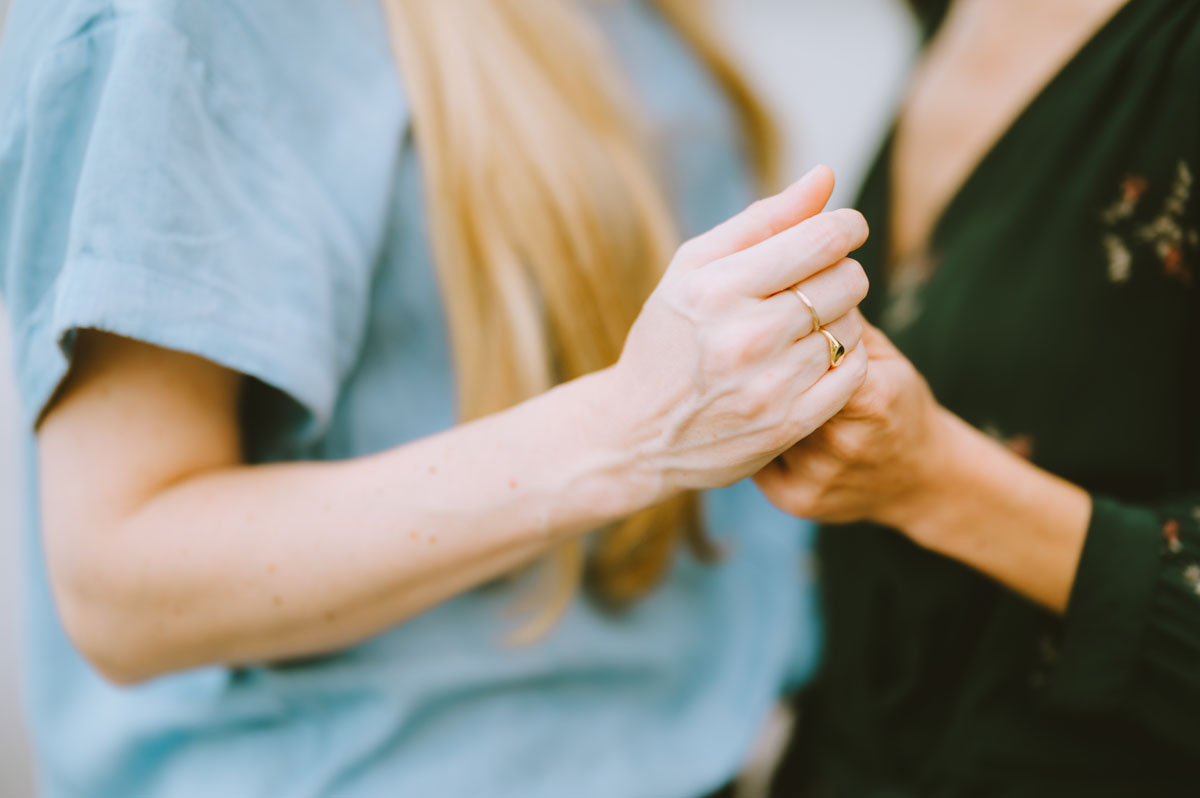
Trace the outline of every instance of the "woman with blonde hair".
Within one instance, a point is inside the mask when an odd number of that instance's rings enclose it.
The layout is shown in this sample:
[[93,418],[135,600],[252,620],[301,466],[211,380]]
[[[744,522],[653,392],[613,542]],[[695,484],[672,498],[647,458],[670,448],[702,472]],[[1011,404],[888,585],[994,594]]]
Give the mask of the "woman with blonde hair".
[[866,374],[855,307],[867,292],[863,273],[846,255],[866,239],[864,220],[849,210],[822,214],[833,178],[824,168],[737,216],[772,163],[769,126],[688,2],[529,0],[261,0],[17,0],[9,21],[0,69],[0,262],[40,499],[31,525],[29,702],[46,796],[698,796],[730,780],[776,695],[807,666],[801,527],[745,485],[701,495],[749,476],[837,412]]

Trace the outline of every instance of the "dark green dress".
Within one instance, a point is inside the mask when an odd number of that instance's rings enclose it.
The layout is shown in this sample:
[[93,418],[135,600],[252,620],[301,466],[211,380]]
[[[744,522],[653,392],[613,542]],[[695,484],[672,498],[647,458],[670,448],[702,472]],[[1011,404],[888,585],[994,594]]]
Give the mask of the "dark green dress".
[[895,531],[863,525],[822,530],[819,545],[827,634],[822,673],[801,704],[803,737],[786,762],[781,795],[798,795],[800,773],[814,795],[856,798],[915,796],[1200,796],[1200,220],[1200,200],[1192,181],[1200,171],[1200,0],[1132,0],[1027,108],[950,203],[922,257],[886,265],[890,158],[886,145],[860,200],[874,234],[859,256],[874,280],[866,309],[927,377],[940,403],[1047,469],[1085,487],[1094,495],[1094,512],[1066,617],[1058,618],[960,563],[918,548]]

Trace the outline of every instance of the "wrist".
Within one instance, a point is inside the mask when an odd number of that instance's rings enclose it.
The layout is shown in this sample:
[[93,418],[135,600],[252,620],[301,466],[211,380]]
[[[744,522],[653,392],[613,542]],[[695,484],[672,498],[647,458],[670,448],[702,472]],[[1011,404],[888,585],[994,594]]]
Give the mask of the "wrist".
[[946,526],[942,520],[956,497],[964,496],[966,488],[960,483],[967,478],[966,459],[972,457],[971,451],[974,437],[980,434],[952,413],[938,405],[932,411],[926,425],[928,431],[923,445],[912,453],[911,461],[905,470],[909,475],[905,491],[885,508],[876,520],[901,532],[918,544],[930,548],[937,548],[937,532]]
[[581,434],[583,444],[581,482],[587,486],[587,494],[600,512],[611,520],[625,517],[668,498],[671,491],[663,475],[648,457],[640,456],[639,433],[641,428],[629,407],[631,398],[613,366],[581,377],[568,385],[576,392],[575,410],[571,420]]
[[1078,565],[1091,512],[1091,498],[1085,490],[1038,468],[948,412],[937,424],[937,431],[921,469],[920,486],[906,503],[898,504],[887,521],[917,545],[974,568],[1056,612],[1064,611]]

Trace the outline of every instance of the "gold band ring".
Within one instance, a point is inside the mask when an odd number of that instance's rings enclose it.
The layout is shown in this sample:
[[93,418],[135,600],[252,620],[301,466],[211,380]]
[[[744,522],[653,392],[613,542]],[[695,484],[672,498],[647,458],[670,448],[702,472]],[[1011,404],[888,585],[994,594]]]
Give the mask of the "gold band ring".
[[813,303],[801,289],[797,286],[792,286],[790,290],[798,297],[801,302],[807,309],[811,316],[814,332],[820,330],[822,326],[821,320],[817,311]]
[[844,359],[846,354],[846,350],[843,344],[827,329],[822,327],[817,329],[827,340],[829,347],[830,364],[831,368],[835,368],[840,365]]

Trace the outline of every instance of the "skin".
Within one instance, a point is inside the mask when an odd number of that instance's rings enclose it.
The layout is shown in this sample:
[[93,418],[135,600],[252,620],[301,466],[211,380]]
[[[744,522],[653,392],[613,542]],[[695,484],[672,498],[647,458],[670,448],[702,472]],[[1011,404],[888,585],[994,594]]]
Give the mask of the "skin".
[[[879,331],[869,327],[863,336],[871,361],[868,379],[839,415],[755,477],[772,503],[794,514],[829,522],[874,521],[894,528],[917,544],[967,564],[1056,613],[1065,613],[1091,515],[1091,497],[1082,489],[1032,465],[939,406],[922,377]],[[959,0],[919,69],[902,116],[896,143],[893,252],[899,256],[920,246],[960,184],[1019,112],[1126,0]]]
[[[56,604],[73,643],[108,679],[125,684],[193,666],[271,661],[344,648],[534,560],[563,542],[685,490],[724,486],[754,473],[834,415],[862,383],[867,367],[856,306],[866,294],[867,280],[858,264],[845,258],[868,236],[865,220],[855,211],[820,213],[833,187],[832,172],[820,167],[800,182],[681,247],[633,328],[618,363],[500,413],[376,455],[338,462],[244,465],[236,412],[240,375],[199,358],[96,332],[80,332],[72,371],[38,429],[44,543]],[[799,282],[851,351],[842,367],[830,371],[827,345],[789,288]]]

